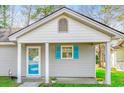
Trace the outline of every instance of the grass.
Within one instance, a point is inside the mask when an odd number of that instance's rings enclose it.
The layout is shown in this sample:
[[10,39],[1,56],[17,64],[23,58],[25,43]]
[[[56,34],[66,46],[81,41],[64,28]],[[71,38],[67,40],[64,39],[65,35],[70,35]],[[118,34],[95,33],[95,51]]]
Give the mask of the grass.
[[[118,71],[117,71],[114,69],[112,69],[111,73],[112,77],[111,75],[112,84],[108,86],[109,85],[99,84],[65,84],[57,82],[57,83],[50,85],[52,84],[48,85],[44,84],[39,85],[42,87],[46,87],[50,86],[55,87],[124,87],[124,72]],[[18,86],[18,83],[17,85],[16,80],[12,80],[8,77],[0,77],[0,87],[14,87]],[[97,68],[96,73],[97,80],[104,80],[105,78],[105,70],[101,68]]]
[[2,76],[0,78],[0,87],[14,87],[18,86],[18,83],[17,85],[16,80],[12,80],[8,77]]
[[[55,87],[124,87],[124,72],[118,71],[117,71],[114,69],[113,68],[111,72],[111,76],[112,84],[111,85],[99,84],[65,84],[57,82],[57,83],[51,85],[41,84],[41,87],[46,87],[50,86]],[[105,80],[105,69],[101,68],[97,68],[96,73],[97,80]]]

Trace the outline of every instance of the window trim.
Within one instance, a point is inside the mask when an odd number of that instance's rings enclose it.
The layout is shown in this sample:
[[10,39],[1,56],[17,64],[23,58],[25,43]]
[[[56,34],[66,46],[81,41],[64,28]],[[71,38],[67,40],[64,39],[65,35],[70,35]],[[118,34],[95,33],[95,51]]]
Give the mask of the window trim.
[[[41,63],[40,65],[41,61],[41,46],[37,46],[39,45],[35,46],[27,46],[26,49],[26,77],[41,77],[42,72],[41,71]],[[28,61],[29,54],[29,50],[30,48],[35,49],[35,48],[38,49],[39,54],[38,52],[38,54],[40,58],[38,64],[39,66],[38,71],[39,69],[39,74],[35,75],[36,74],[30,74],[28,73],[28,69],[29,65],[28,67],[29,61],[28,63],[29,59]]]
[[[61,45],[61,59],[74,59],[73,54],[74,56],[74,49],[73,45]],[[63,54],[62,49],[64,47],[72,47],[72,57],[70,58],[63,58]]]
[[[67,33],[68,31],[68,20],[65,18],[60,18],[58,21],[58,32],[61,33]],[[67,27],[66,31],[60,31],[60,21],[64,19],[65,21],[66,19],[66,23]]]

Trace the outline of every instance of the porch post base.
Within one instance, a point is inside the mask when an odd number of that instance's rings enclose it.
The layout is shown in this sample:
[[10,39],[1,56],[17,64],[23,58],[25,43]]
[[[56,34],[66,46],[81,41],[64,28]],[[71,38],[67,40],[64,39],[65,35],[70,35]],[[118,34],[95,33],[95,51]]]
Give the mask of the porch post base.
[[107,85],[111,85],[111,81],[107,81],[106,79],[105,84]]
[[22,80],[21,79],[17,79],[17,83],[22,83]]

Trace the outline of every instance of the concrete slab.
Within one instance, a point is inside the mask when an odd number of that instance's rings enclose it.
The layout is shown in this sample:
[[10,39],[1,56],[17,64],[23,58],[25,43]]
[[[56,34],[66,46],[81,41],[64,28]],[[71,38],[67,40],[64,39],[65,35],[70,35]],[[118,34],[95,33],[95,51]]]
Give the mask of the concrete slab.
[[40,82],[25,82],[18,87],[37,87],[42,83]]
[[57,82],[63,83],[66,84],[97,84],[96,78],[57,78]]

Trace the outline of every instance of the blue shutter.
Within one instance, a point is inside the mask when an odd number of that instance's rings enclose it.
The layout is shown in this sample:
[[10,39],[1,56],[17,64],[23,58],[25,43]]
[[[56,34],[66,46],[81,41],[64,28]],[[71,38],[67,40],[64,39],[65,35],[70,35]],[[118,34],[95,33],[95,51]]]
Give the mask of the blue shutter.
[[73,50],[74,54],[73,52],[73,58],[75,59],[79,59],[79,46],[78,45],[74,45],[73,48],[74,48]]
[[61,46],[62,45],[58,44],[57,43],[55,51],[56,57],[56,59],[61,59]]

